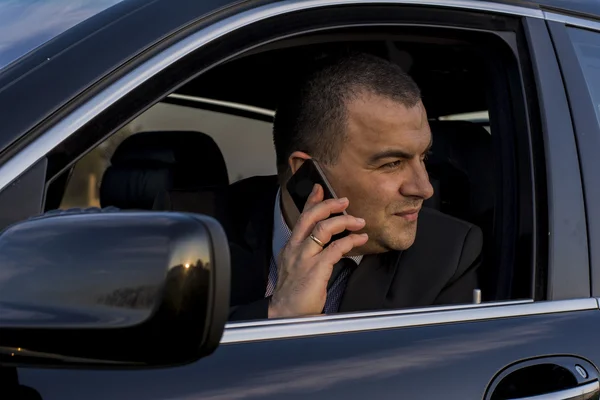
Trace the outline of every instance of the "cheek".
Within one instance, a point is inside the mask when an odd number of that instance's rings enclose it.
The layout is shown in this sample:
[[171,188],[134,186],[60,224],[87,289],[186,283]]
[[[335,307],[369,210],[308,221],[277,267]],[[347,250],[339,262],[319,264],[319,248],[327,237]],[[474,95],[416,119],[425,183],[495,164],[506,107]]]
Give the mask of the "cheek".
[[400,195],[400,190],[403,181],[403,177],[398,173],[392,173],[390,174],[386,174],[382,176],[378,179],[376,183],[382,196],[391,201],[397,201]]
[[375,174],[370,174],[363,179],[357,180],[354,185],[348,185],[344,187],[348,196],[351,200],[350,206],[348,211],[364,217],[371,215],[373,217],[378,214],[383,214],[391,203],[392,204],[398,200],[399,190],[398,186],[392,179],[383,179],[382,176],[375,176]]
[[402,178],[399,173],[387,173],[383,174],[374,174],[369,181],[369,192],[372,196],[378,198],[379,202],[388,203],[398,202],[400,195],[400,189],[402,181]]

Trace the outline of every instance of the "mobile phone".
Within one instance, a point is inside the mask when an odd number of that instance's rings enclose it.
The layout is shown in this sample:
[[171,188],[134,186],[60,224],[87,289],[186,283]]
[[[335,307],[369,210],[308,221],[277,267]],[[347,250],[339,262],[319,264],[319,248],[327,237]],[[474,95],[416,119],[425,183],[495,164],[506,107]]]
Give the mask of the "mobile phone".
[[[333,198],[338,199],[318,162],[312,159],[308,159],[303,164],[289,180],[286,187],[299,212],[302,213],[306,202],[315,184],[320,184],[324,191],[324,200]],[[346,236],[351,233],[346,230],[344,232],[334,235],[329,242],[325,244],[325,248],[330,243]],[[341,213],[333,214],[328,218],[347,214],[345,210]]]

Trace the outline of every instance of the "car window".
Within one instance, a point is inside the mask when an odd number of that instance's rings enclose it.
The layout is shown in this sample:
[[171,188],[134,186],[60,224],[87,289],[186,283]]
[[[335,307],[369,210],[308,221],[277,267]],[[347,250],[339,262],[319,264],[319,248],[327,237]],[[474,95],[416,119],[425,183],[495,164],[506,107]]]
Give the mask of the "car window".
[[569,35],[574,45],[575,50],[584,74],[586,82],[595,106],[595,113],[600,123],[600,34],[598,33],[576,28],[567,28]]
[[[173,95],[166,99],[171,101],[157,104],[134,121],[133,126],[136,131],[178,130],[203,132],[213,138],[217,144],[225,159],[230,183],[256,175],[268,175],[276,173],[275,162],[275,153],[272,136],[272,119],[275,111],[256,108],[238,103],[220,102],[216,100],[187,96],[185,102],[174,102],[173,99],[178,99],[177,95]],[[220,105],[220,107],[211,109],[210,105]]]
[[[416,102],[431,120],[431,133],[418,117],[425,139],[406,150],[394,150],[363,135],[355,153],[362,153],[361,159],[337,164],[347,168],[331,180],[338,192],[360,206],[357,223],[376,215],[385,231],[388,219],[414,225],[419,212],[423,212],[418,233],[426,239],[415,239],[416,229],[399,233],[399,224],[391,222],[390,238],[404,242],[382,248],[390,250],[389,266],[405,269],[392,258],[403,254],[402,263],[412,263],[409,277],[399,272],[384,277],[398,294],[377,299],[386,292],[373,289],[375,305],[361,304],[361,279],[348,283],[354,296],[341,311],[399,309],[423,305],[459,304],[532,298],[534,237],[533,169],[529,150],[530,143],[525,104],[520,92],[497,89],[522,85],[518,59],[504,36],[443,27],[420,29],[410,25],[398,27],[356,27],[304,33],[259,46],[202,70],[183,59],[175,61],[177,68],[165,70],[143,83],[157,92],[153,97],[140,89],[123,93],[133,101],[117,103],[47,151],[48,165],[43,210],[98,206],[140,210],[159,209],[202,213],[216,218],[224,227],[235,251],[253,249],[256,231],[271,235],[271,249],[276,254],[279,238],[285,247],[286,229],[294,229],[292,221],[284,221],[284,214],[294,209],[276,199],[287,198],[283,183],[285,176],[286,148],[317,154],[318,146],[333,153],[335,141],[318,137],[342,131],[329,120],[302,129],[312,135],[316,145],[307,145],[292,124],[280,130],[282,141],[302,139],[274,153],[273,128],[286,106],[295,107],[293,97],[303,73],[351,50],[377,61],[387,77],[375,80],[384,88],[375,93],[389,93],[387,85],[396,77],[395,93],[411,91],[407,99],[392,104],[413,110]],[[254,300],[263,306],[278,270],[275,254],[264,254],[269,273],[264,287],[250,287],[235,280],[233,306],[250,306]],[[407,175],[401,159],[375,166],[370,159],[407,158],[405,151],[418,152],[423,162],[417,162],[419,190],[417,202],[400,204],[398,192]],[[344,112],[330,104],[313,104],[309,111],[290,110],[290,121],[329,112],[339,123]],[[160,197],[165,194],[202,194],[185,210]],[[331,87],[323,83],[318,93],[310,94],[311,101],[320,101]],[[344,284],[355,265],[335,272]],[[378,260],[379,249],[367,250],[364,259]],[[341,300],[343,286],[337,285],[331,295]],[[371,76],[365,68],[345,77]],[[494,122],[494,141],[485,123],[491,118]],[[321,248],[328,239],[307,236]],[[239,253],[231,257],[243,261],[257,258]],[[401,296],[412,291],[406,284],[419,289],[405,301]],[[362,268],[385,273],[390,268]],[[397,139],[398,130],[382,136]],[[250,215],[259,204],[261,215]],[[172,93],[158,101],[157,93]],[[368,169],[378,172],[362,179]],[[255,242],[269,243],[267,236]],[[380,118],[384,107],[377,103]],[[261,226],[242,226],[251,222]],[[360,191],[349,192],[360,185]]]
[[489,111],[485,110],[483,111],[479,111],[466,113],[454,114],[444,116],[440,116],[438,119],[441,121],[466,121],[474,123],[483,127],[490,133],[491,133],[489,118]]
[[[101,182],[104,174],[111,163],[111,158],[118,147],[129,136],[142,132],[171,131],[189,131],[208,135],[215,141],[225,160],[230,184],[255,175],[271,175],[276,173],[275,153],[272,138],[272,120],[273,111],[239,104],[219,101],[210,99],[173,95],[152,107],[118,132],[100,144],[77,162],[72,172],[59,208],[65,209],[77,207],[101,207],[100,196]],[[234,115],[242,111],[246,116]],[[214,105],[219,106],[218,111],[214,111]],[[212,106],[213,110],[205,109]]]
[[[267,181],[253,178],[275,178],[277,167],[273,138],[274,110],[279,109],[281,98],[296,84],[291,77],[300,76],[299,70],[339,44],[312,42],[307,37],[307,46],[286,45],[238,58],[198,76],[135,118],[122,129],[89,152],[75,164],[60,202],[60,208],[99,206],[113,206],[124,209],[154,209],[150,191],[156,193],[161,185],[176,191],[192,191],[214,185],[214,175],[224,173],[226,181],[219,180],[218,186],[242,181],[238,188],[265,186]],[[428,113],[433,140],[432,150],[425,162],[434,195],[422,204],[433,214],[443,213],[481,229],[482,261],[477,273],[483,301],[531,298],[530,227],[531,215],[516,209],[516,203],[504,201],[502,194],[508,193],[522,205],[521,210],[528,210],[531,204],[527,190],[532,190],[527,174],[517,174],[512,164],[528,170],[530,163],[516,150],[518,146],[528,146],[527,135],[514,136],[515,124],[527,118],[507,115],[497,118],[512,103],[519,105],[520,100],[503,93],[488,97],[489,82],[520,78],[515,59],[490,52],[486,55],[507,67],[503,69],[490,69],[477,43],[449,45],[428,36],[448,33],[427,31],[428,37],[414,43],[411,39],[390,39],[397,50],[409,53],[416,63],[403,66],[422,89],[424,106]],[[189,139],[191,150],[199,150],[184,161],[184,182],[174,185],[163,175],[157,179],[149,177],[162,174],[181,175],[181,167],[164,159],[159,160],[148,152],[148,142],[140,139],[154,135],[152,151],[158,153],[175,137]],[[220,152],[225,165],[212,164],[211,171],[200,165],[203,158],[213,158]],[[208,152],[192,144],[201,136],[207,136],[213,141]],[[125,158],[115,156],[126,140],[135,137]],[[494,129],[495,142],[491,140],[489,125],[490,116],[499,120]],[[386,54],[377,54],[378,45],[375,41],[368,46],[375,55],[386,59]],[[522,223],[518,226],[502,215],[517,215]],[[528,243],[517,253],[510,249],[518,242]],[[491,39],[491,47],[498,48],[506,44]],[[239,197],[250,198],[256,194],[250,190]],[[429,56],[435,52],[444,62],[435,61]],[[349,43],[361,49],[365,43]],[[495,229],[500,225],[506,224],[505,229]]]

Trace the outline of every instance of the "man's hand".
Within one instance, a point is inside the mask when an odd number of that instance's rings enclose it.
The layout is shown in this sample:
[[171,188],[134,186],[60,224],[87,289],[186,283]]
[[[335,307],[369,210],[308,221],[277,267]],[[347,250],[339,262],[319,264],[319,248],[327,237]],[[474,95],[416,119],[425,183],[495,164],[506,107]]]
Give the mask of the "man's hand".
[[354,248],[365,244],[368,239],[367,234],[352,234],[331,243],[324,249],[314,240],[310,238],[311,234],[319,241],[325,244],[329,243],[333,235],[343,232],[344,230],[355,231],[362,229],[365,224],[365,220],[348,215],[342,215],[327,219],[332,214],[340,213],[348,207],[348,198],[323,200],[324,194],[321,186],[316,184],[293,230],[290,239],[279,255],[277,262],[278,268],[278,280],[269,307],[269,318],[289,317],[321,314],[324,307],[327,294],[327,286],[334,264]]

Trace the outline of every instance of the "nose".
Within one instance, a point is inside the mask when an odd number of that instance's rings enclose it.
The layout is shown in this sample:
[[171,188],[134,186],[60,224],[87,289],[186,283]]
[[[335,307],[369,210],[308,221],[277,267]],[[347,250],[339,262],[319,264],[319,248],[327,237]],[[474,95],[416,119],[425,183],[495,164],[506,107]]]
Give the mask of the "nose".
[[432,197],[434,193],[433,185],[431,185],[427,171],[423,162],[419,160],[412,166],[410,174],[403,183],[400,188],[401,194],[406,197],[417,197],[426,200]]

